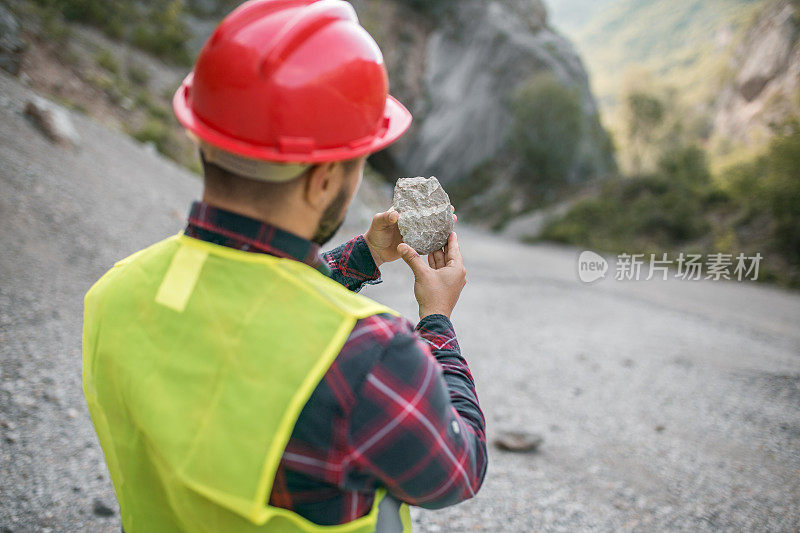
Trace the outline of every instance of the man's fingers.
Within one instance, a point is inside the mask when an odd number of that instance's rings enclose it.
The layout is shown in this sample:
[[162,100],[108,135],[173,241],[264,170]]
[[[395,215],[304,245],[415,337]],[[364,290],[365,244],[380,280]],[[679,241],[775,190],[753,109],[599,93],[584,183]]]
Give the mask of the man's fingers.
[[408,245],[404,243],[398,244],[397,250],[402,258],[411,269],[415,276],[421,276],[429,267],[424,262],[417,252]]
[[377,225],[380,228],[386,228],[396,224],[399,218],[399,213],[393,209],[388,209],[390,210],[374,215],[373,220],[373,224]]
[[458,242],[457,235],[454,231],[449,235],[446,250],[446,256],[445,260],[449,266],[451,260],[454,264],[458,264],[462,262],[462,258]]
[[434,259],[433,254],[434,253],[430,253],[427,257],[428,259],[428,263],[431,268],[436,268]]
[[434,268],[438,269],[445,266],[445,253],[441,250],[437,250],[432,253],[434,260]]

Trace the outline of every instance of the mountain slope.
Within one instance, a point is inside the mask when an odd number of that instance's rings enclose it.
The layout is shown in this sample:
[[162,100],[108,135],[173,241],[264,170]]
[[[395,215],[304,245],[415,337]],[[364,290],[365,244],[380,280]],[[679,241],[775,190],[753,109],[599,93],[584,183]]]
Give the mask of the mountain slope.
[[583,13],[562,28],[575,40],[588,65],[595,91],[604,107],[611,108],[616,104],[627,69],[638,68],[652,74],[659,82],[672,85],[693,101],[704,101],[713,89],[713,85],[724,73],[724,61],[738,32],[748,24],[755,9],[763,4],[763,0],[688,0],[677,2],[666,0],[614,0],[602,9],[595,8],[594,14],[589,21],[581,24]]

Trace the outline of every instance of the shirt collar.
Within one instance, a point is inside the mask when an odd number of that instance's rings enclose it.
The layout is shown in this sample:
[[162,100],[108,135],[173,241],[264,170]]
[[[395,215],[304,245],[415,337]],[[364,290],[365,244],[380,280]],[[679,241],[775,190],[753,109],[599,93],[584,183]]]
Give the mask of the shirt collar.
[[279,257],[293,259],[309,265],[330,277],[331,270],[327,263],[319,256],[319,245],[273,225],[253,218],[216,207],[203,202],[197,201],[192,204],[184,234],[190,237],[244,251],[267,254]]

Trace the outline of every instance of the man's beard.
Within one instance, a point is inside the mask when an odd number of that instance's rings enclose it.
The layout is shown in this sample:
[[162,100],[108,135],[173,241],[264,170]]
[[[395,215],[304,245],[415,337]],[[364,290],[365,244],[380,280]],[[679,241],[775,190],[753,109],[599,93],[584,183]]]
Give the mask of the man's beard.
[[311,240],[321,246],[328,242],[336,233],[342,225],[344,221],[346,212],[348,195],[344,185],[337,195],[325,210],[321,218],[314,235]]

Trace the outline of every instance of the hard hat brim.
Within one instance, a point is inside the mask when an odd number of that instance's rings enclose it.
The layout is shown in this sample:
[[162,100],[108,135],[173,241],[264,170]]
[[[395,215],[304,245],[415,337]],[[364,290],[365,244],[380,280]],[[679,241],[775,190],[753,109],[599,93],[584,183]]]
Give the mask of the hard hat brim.
[[384,113],[383,125],[372,139],[358,141],[350,146],[314,149],[306,152],[294,152],[280,149],[276,146],[266,146],[258,145],[234,138],[213,128],[196,115],[192,109],[189,100],[193,74],[188,75],[173,97],[173,107],[175,115],[182,126],[204,141],[223,150],[246,157],[276,162],[307,163],[318,163],[351,159],[380,151],[396,141],[409,129],[413,117],[406,107],[391,95],[387,97]]

